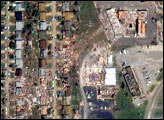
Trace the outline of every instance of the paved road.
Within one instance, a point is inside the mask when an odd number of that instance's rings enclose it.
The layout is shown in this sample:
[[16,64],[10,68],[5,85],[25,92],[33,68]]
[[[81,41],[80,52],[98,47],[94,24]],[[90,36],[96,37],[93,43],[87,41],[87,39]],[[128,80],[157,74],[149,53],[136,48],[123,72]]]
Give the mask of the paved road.
[[159,96],[163,88],[163,81],[161,81],[157,87],[156,85],[156,89],[154,90],[156,90],[153,95],[149,98],[149,102],[147,108],[146,107],[146,112],[144,118],[147,119],[151,119],[152,117],[153,110],[155,105],[157,104]]
[[80,70],[80,75],[79,73],[80,77],[80,89],[81,89],[84,102],[84,119],[87,119],[88,117],[88,104],[85,93],[83,88],[84,84],[83,86],[83,81],[84,81],[82,77],[84,67],[86,60],[87,56],[86,55],[82,62],[82,64]]

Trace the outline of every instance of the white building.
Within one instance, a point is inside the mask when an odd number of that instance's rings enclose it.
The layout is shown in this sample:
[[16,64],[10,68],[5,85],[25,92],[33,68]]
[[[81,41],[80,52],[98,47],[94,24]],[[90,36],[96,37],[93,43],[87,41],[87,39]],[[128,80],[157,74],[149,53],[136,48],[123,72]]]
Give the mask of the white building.
[[43,21],[39,23],[39,28],[42,30],[46,30],[47,29],[47,25],[46,22]]
[[16,50],[16,54],[14,55],[16,55],[16,59],[18,59],[22,58],[22,51],[20,50]]
[[22,45],[23,41],[21,40],[16,40],[16,49],[22,49]]
[[19,22],[21,21],[17,22],[16,23],[16,30],[23,30],[24,26],[24,22]]
[[23,63],[22,59],[16,59],[16,64],[17,68],[22,68],[23,67]]
[[115,86],[116,84],[116,68],[105,68],[106,72],[105,79],[105,85],[111,86]]
[[107,64],[113,65],[111,64],[113,64],[113,56],[111,55],[110,54],[107,58]]

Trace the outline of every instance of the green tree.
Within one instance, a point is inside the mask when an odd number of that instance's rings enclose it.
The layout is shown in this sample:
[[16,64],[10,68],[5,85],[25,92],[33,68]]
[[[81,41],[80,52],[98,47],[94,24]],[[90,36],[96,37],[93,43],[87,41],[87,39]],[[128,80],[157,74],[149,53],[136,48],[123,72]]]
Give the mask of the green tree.
[[51,6],[49,6],[45,8],[47,12],[51,12],[52,9]]

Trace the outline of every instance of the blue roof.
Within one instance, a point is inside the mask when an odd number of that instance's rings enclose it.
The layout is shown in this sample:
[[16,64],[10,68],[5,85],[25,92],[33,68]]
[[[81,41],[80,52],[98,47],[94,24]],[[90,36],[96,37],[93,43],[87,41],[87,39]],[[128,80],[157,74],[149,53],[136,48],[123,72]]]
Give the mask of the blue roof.
[[22,12],[15,12],[16,21],[22,21]]

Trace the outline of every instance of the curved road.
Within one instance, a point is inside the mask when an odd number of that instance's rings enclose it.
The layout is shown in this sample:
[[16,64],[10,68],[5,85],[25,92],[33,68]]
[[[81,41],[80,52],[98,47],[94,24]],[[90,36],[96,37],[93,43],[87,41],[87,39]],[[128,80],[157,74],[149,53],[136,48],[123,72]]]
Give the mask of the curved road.
[[87,119],[88,117],[88,104],[85,93],[83,87],[83,85],[84,87],[83,82],[84,84],[82,76],[84,67],[86,60],[87,56],[86,55],[82,62],[82,64],[80,68],[80,75],[79,73],[80,77],[80,89],[81,89],[84,102],[84,119]]
[[146,112],[144,118],[147,119],[151,119],[152,117],[153,109],[155,105],[156,105],[161,91],[162,91],[163,87],[163,82],[162,80],[156,88],[156,90],[153,95],[149,98],[149,102],[147,108],[146,107]]

